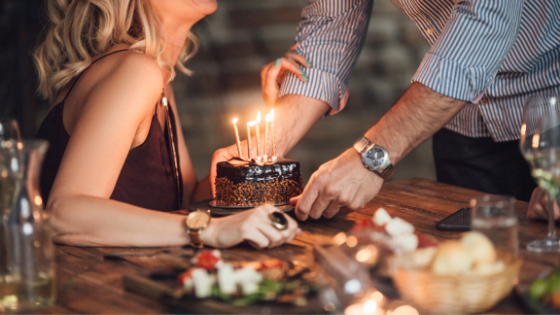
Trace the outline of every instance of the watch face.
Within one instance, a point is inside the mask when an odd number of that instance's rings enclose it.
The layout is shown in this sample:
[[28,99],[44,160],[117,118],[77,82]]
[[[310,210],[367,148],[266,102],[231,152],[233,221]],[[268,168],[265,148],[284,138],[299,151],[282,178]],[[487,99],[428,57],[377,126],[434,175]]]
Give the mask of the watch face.
[[385,156],[384,152],[381,148],[375,147],[371,149],[366,153],[366,158],[372,162],[370,163],[374,166],[378,166],[382,164],[385,158]]
[[188,215],[186,219],[186,224],[188,228],[193,229],[198,229],[205,228],[207,225],[210,219],[210,215],[206,212],[202,211],[195,211]]

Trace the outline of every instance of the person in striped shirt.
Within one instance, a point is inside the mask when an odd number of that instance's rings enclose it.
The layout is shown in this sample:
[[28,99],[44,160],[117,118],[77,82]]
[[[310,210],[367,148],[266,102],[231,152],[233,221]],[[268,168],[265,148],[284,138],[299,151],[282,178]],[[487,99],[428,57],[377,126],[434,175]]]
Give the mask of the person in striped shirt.
[[[491,193],[512,195],[521,200],[529,200],[535,185],[528,168],[519,151],[518,143],[524,100],[531,95],[560,94],[560,0],[391,0],[398,9],[416,24],[431,46],[413,78],[410,86],[389,112],[365,134],[365,139],[383,148],[393,165],[433,134],[433,148],[438,181]],[[309,81],[303,82],[289,72],[285,74],[281,85],[271,84],[263,93],[277,113],[277,148],[280,156],[289,151],[322,116],[343,110],[348,98],[348,81],[364,42],[374,0],[311,0],[303,10],[296,40],[298,47],[284,57],[289,58],[298,53],[311,63],[301,69]],[[376,195],[385,179],[377,173],[369,171],[353,147],[323,165],[312,176],[302,195],[292,201],[297,202],[296,213],[299,219],[332,217],[343,207],[357,210]],[[213,163],[234,156],[235,148],[231,147],[215,152]],[[262,78],[278,70],[270,64],[263,68]]]

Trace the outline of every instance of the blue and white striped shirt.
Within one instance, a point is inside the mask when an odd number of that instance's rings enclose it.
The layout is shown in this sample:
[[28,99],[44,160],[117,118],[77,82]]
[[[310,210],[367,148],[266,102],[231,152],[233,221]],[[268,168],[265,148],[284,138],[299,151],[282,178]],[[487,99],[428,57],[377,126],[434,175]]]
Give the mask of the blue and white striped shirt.
[[[391,0],[399,10],[417,25],[432,47],[425,56],[412,81],[420,83],[443,95],[469,102],[445,127],[466,136],[473,137],[491,137],[497,141],[518,140],[525,98],[535,94],[560,94],[560,0]],[[373,4],[373,0],[309,0],[309,4],[304,8],[296,39],[300,44],[296,52],[304,56],[313,64],[313,68],[304,69],[310,81],[303,83],[292,74],[286,75],[279,95],[300,94],[326,101],[332,108],[331,114],[344,108],[348,94],[347,85],[353,68],[364,43]]]

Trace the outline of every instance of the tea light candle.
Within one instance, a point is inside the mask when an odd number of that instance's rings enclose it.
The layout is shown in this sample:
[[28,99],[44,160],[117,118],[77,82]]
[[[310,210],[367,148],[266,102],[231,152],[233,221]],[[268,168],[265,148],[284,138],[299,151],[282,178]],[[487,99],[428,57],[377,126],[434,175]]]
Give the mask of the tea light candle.
[[236,140],[236,142],[239,158],[243,159],[242,154],[241,148],[239,135],[237,126],[236,124],[238,120],[238,118],[234,118],[232,122],[234,128]]

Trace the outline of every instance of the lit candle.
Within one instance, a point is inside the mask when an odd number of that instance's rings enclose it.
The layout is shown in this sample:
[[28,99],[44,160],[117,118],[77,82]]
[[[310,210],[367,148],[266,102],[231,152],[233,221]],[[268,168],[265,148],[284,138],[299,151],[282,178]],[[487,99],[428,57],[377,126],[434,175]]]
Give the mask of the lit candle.
[[270,114],[269,114],[265,116],[265,134],[264,149],[264,153],[263,158],[265,162],[267,161],[268,157],[268,149],[267,145],[268,141],[268,135],[270,119]]
[[236,119],[233,119],[232,123],[234,127],[235,134],[237,147],[239,158],[243,159],[242,154],[240,142],[239,136],[238,129],[236,124],[238,120],[238,118],[234,118]]
[[275,118],[274,115],[274,111],[272,108],[270,113],[271,129],[271,138],[272,152],[272,156],[273,160],[277,159],[276,154],[275,141],[274,122]]
[[260,145],[260,135],[259,126],[261,119],[261,115],[260,110],[257,115],[257,117],[255,121],[253,122],[256,127],[256,149],[257,160],[259,160],[261,155],[262,155],[260,151],[262,149]]
[[248,158],[249,162],[252,158],[251,149],[251,122],[247,122],[246,124],[247,130],[247,135],[248,153]]

